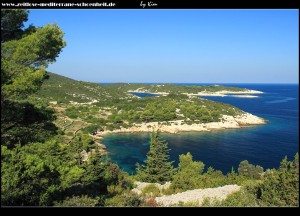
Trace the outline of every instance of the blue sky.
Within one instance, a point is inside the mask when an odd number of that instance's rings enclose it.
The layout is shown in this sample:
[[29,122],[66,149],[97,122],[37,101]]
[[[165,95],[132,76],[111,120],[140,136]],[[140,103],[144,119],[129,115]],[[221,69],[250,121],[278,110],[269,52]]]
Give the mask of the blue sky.
[[30,10],[28,25],[32,23],[36,26],[42,26],[48,23],[57,23],[65,33],[67,44],[55,63],[49,66],[47,70],[78,80],[96,82],[132,82],[229,83],[298,83],[299,60],[299,10],[293,10],[142,10],[87,10],[83,9],[73,10],[67,9],[63,10]]

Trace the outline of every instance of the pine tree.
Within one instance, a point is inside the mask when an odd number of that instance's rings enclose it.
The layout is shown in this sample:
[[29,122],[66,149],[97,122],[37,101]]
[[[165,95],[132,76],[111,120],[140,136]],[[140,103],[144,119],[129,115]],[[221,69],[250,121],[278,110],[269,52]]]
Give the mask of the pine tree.
[[298,152],[295,156],[293,161],[288,161],[286,156],[282,161],[279,169],[277,170],[273,169],[269,171],[265,174],[265,179],[263,184],[260,189],[261,194],[260,199],[261,205],[266,206],[299,206],[299,157]]
[[148,153],[147,154],[147,159],[143,162],[145,162],[145,165],[137,165],[137,178],[141,181],[149,182],[154,183],[164,183],[171,180],[174,172],[174,169],[172,165],[173,162],[169,162],[169,153],[168,144],[160,138],[160,133],[158,130],[157,132],[153,131],[151,136],[150,149]]

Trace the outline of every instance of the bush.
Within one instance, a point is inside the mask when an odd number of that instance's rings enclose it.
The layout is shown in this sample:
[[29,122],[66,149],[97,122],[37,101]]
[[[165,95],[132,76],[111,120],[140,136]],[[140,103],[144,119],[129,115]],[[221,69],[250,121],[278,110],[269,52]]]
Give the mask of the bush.
[[106,206],[140,206],[141,202],[141,201],[137,195],[131,192],[126,192],[128,193],[120,194],[119,194],[111,198],[106,200],[105,205]]
[[151,198],[144,200],[144,203],[143,201],[142,206],[152,207],[156,207],[161,206],[156,202],[155,198],[151,197]]
[[172,205],[172,206],[177,207],[198,207],[201,205],[197,202],[185,202],[185,203],[181,201],[182,202],[180,202],[177,204]]
[[229,184],[227,179],[220,170],[216,170],[211,167],[209,167],[206,173],[202,175],[201,176],[201,183],[199,183],[199,186],[201,186],[201,188],[212,188],[227,185],[225,184]]
[[83,196],[78,196],[68,197],[64,200],[60,202],[54,202],[54,206],[61,206],[68,207],[72,206],[76,207],[85,206],[96,206],[98,203],[98,199],[91,198],[86,195],[81,195]]
[[265,175],[265,182],[261,185],[260,190],[261,195],[260,200],[261,205],[268,206],[299,206],[299,169],[298,152],[295,156],[294,161],[288,161],[286,156],[282,161],[279,170],[269,170]]
[[238,169],[239,175],[245,176],[246,178],[255,179],[260,179],[261,176],[264,170],[263,171],[263,167],[257,165],[257,166],[252,165],[254,164],[248,164],[250,163],[246,160],[245,160],[241,162],[240,163]]
[[142,193],[143,196],[148,197],[156,197],[160,195],[160,189],[154,184],[151,184],[147,185],[147,186],[143,188]]
[[248,190],[242,189],[240,191],[232,193],[233,194],[228,195],[228,197],[224,200],[220,201],[215,199],[210,199],[208,198],[203,201],[201,205],[202,206],[217,206],[236,207],[243,207],[254,206],[258,206],[256,199],[256,196],[253,194],[246,191]]
[[171,188],[176,189],[186,190],[199,188],[199,183],[201,183],[201,174],[203,171],[205,165],[201,162],[197,162],[192,160],[192,156],[189,152],[185,155],[183,154],[179,156],[178,172],[175,175],[172,182]]
[[82,132],[91,134],[92,133],[97,131],[100,127],[98,125],[94,124],[90,125],[82,129]]

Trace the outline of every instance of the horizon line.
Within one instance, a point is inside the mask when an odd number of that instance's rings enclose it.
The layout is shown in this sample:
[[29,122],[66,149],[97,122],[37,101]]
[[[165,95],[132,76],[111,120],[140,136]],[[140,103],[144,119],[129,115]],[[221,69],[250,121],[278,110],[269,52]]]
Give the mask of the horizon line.
[[[281,83],[277,82],[271,83],[267,83],[257,82],[259,83],[253,82],[246,83],[240,82],[242,83],[232,82],[224,82],[220,83],[216,82],[122,82],[118,81],[120,82],[95,82],[98,83],[103,83],[105,84],[110,83],[114,84],[121,83],[138,84],[298,84],[299,86],[299,83]],[[89,81],[83,81],[86,82],[91,82]]]

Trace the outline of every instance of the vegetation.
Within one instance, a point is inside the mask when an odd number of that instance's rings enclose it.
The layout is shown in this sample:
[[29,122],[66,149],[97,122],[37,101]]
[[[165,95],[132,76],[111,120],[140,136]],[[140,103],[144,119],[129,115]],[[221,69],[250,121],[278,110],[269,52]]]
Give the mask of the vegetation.
[[138,180],[153,183],[164,183],[171,180],[173,175],[173,169],[172,162],[169,162],[169,150],[166,142],[162,141],[159,134],[159,131],[155,132],[153,132],[151,136],[150,149],[148,153],[147,154],[147,158],[145,162],[145,165],[137,165],[137,175],[136,177]]
[[114,84],[108,85],[108,88],[113,89],[121,89],[124,91],[133,91],[133,92],[137,90],[142,92],[155,93],[159,92],[174,93],[183,93],[196,94],[201,91],[214,92],[226,90],[235,92],[248,90],[247,89],[227,86],[214,85],[208,86],[202,85],[204,86],[192,85],[187,85],[165,84],[143,84],[121,83],[118,83]]
[[265,174],[265,179],[264,183],[259,189],[260,195],[260,202],[262,205],[275,206],[299,206],[299,157],[298,152],[295,156],[293,161],[288,161],[286,156],[282,161],[279,169],[277,170],[272,169]]
[[92,102],[97,103],[101,106],[113,105],[112,98],[133,98],[134,96],[127,93],[123,93],[123,91],[117,91],[113,89],[108,89],[105,85],[101,85],[96,83],[93,83],[78,81],[59,75],[54,73],[48,72],[47,73],[49,79],[45,80],[41,88],[38,92],[36,92],[33,96],[47,99],[49,103],[51,101],[55,101],[60,104],[68,104],[71,102],[84,103],[88,103]]
[[176,190],[177,189],[184,191],[186,190],[193,189],[197,188],[199,183],[201,180],[201,175],[204,169],[204,164],[201,162],[197,162],[192,160],[192,156],[189,152],[185,155],[180,155],[179,157],[179,161],[177,173],[175,174],[174,179],[172,182],[172,188]]
[[173,93],[163,97],[153,97],[137,98],[121,89],[114,89],[109,85],[100,85],[93,83],[80,82],[73,80],[48,72],[49,78],[44,83],[39,91],[29,97],[29,102],[43,106],[47,106],[48,102],[56,111],[57,118],[56,124],[59,128],[63,127],[62,122],[68,118],[75,122],[82,123],[83,131],[91,133],[97,130],[111,130],[130,127],[137,123],[159,122],[163,124],[167,124],[172,121],[181,120],[183,124],[203,123],[219,121],[222,115],[238,115],[244,113],[243,111],[230,105],[196,97],[189,97],[185,95]]
[[26,22],[29,11],[24,10],[1,10],[1,22],[4,26],[1,29],[2,38],[1,43],[1,114],[1,140],[3,144],[12,147],[17,143],[33,142],[36,138],[37,141],[46,141],[43,137],[47,138],[57,131],[51,122],[53,119],[51,113],[44,109],[40,109],[27,102],[22,101],[30,94],[38,90],[41,85],[46,73],[45,68],[50,63],[54,62],[57,57],[66,43],[63,39],[63,33],[57,25],[49,25],[39,28],[31,26],[25,30],[21,29],[25,20]]
[[143,188],[142,192],[142,196],[151,197],[155,197],[160,196],[161,192],[160,194],[160,189],[154,184],[149,184],[149,185]]
[[[109,190],[107,186],[119,188],[118,192],[133,187],[130,178],[118,168],[118,166],[102,158],[102,154],[97,144],[88,134],[78,132],[78,129],[68,130],[74,125],[81,126],[87,123],[66,118],[63,112],[64,108],[53,109],[48,106],[49,98],[32,96],[32,93],[38,90],[46,77],[45,69],[49,63],[54,62],[61,50],[66,44],[63,38],[63,33],[56,24],[38,28],[31,25],[28,29],[22,29],[23,22],[27,20],[29,11],[24,10],[1,10],[1,32],[2,36],[1,45],[1,149],[1,206],[28,206],[47,205],[72,206],[81,204],[85,206],[105,205],[103,196],[107,199],[116,195]],[[83,157],[82,151],[88,152],[88,158]],[[71,139],[65,139],[70,135]]]
[[[14,21],[18,20],[19,22],[16,26],[17,29],[3,29],[4,33],[6,36],[4,41],[1,41],[1,73],[2,77],[1,82],[1,105],[5,100],[12,99],[19,99],[25,96],[36,91],[41,85],[46,73],[45,68],[49,64],[55,61],[55,59],[59,54],[66,43],[63,39],[64,34],[56,24],[51,25],[49,24],[40,28],[34,28],[29,32],[19,30],[22,25],[23,21],[27,20],[26,14],[29,12],[24,11],[20,13],[16,10],[6,10],[2,15],[1,11],[1,19],[9,20],[12,16]],[[12,31],[16,34],[10,33],[11,37],[8,37],[9,33],[5,34],[6,31]]]
[[[235,107],[196,97],[189,97],[183,93],[196,93],[200,91],[217,91],[224,90],[239,91],[245,89],[217,86],[190,86],[170,85],[120,84],[103,85],[72,80],[46,71],[47,64],[53,63],[66,43],[63,39],[64,32],[55,24],[42,27],[30,26],[24,30],[24,23],[28,18],[29,10],[1,10],[1,205],[6,206],[159,206],[153,197],[165,194],[170,194],[190,189],[224,186],[228,184],[237,184],[242,186],[242,190],[231,195],[224,201],[205,200],[204,205],[211,206],[299,206],[299,164],[298,153],[292,162],[284,158],[279,168],[264,171],[262,167],[253,165],[246,161],[241,162],[237,172],[233,170],[225,175],[220,171],[210,167],[205,171],[205,165],[200,161],[194,161],[190,153],[179,156],[180,164],[175,170],[169,160],[169,151],[167,143],[161,140],[159,132],[152,131],[151,143],[145,164],[137,166],[137,176],[130,176],[104,156],[106,153],[98,142],[97,136],[91,136],[95,131],[129,127],[136,123],[157,121],[164,124],[174,120],[183,120],[186,124],[216,121],[223,115],[237,115],[244,112]],[[161,190],[154,185],[150,185],[143,190],[141,196],[132,192],[135,179],[156,183],[172,182],[169,189]],[[141,98],[137,98],[126,91],[138,89],[150,92],[168,92],[168,96]],[[196,205],[194,202],[182,205]]]
[[275,169],[267,170],[261,180],[247,181],[239,192],[234,193],[228,196],[224,201],[208,200],[202,205],[207,206],[299,206],[299,169],[298,152],[295,156],[293,161],[288,161],[286,157],[282,160],[279,169]]
[[[213,188],[230,184],[237,184],[242,186],[241,190],[228,196],[224,201],[206,199],[201,206],[299,206],[299,159],[298,152],[295,156],[293,161],[288,161],[286,157],[282,160],[279,169],[273,169],[265,171],[261,166],[251,164],[247,161],[243,161],[239,164],[238,173],[233,170],[225,175],[220,171],[209,167],[204,173],[204,163],[197,161],[193,161],[192,156],[189,152],[185,155],[183,154],[179,156],[179,161],[178,168],[172,171],[172,177],[168,180],[172,179],[170,188],[160,191],[153,183],[143,189],[142,196],[151,197],[159,196],[162,194],[172,194],[188,190],[203,188]],[[137,167],[136,179],[147,182],[158,183],[165,183],[165,181],[160,181],[159,176],[161,176],[160,171],[165,169],[156,169],[162,163],[160,159],[155,158],[153,153],[156,146],[153,138],[160,140],[160,133],[152,133],[150,149],[147,155],[146,165],[151,164],[151,166],[141,168],[140,164]],[[182,206],[198,206],[198,203],[189,203],[179,204]],[[147,170],[153,170],[152,173]],[[163,173],[169,173],[167,171]]]

